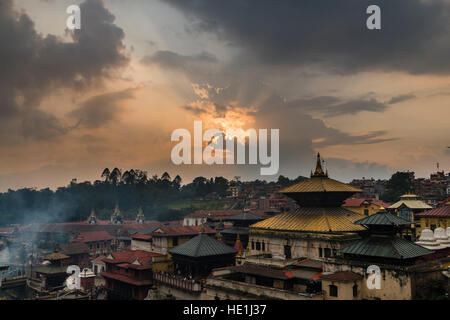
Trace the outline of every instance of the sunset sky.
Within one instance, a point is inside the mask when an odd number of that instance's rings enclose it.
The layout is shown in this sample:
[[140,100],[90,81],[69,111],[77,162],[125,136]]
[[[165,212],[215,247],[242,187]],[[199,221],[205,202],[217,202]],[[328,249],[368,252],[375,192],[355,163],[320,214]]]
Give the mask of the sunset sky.
[[[387,178],[397,170],[412,170],[421,178],[436,170],[436,162],[448,173],[450,168],[450,0],[414,0],[376,1],[381,8],[382,30],[366,29],[366,8],[375,1],[356,0],[279,1],[137,0],[0,0],[0,191],[25,187],[55,187],[67,185],[73,177],[79,181],[99,179],[104,167],[147,170],[149,176],[167,171],[172,175],[180,174],[186,183],[196,176],[241,176],[243,180],[258,178],[272,180],[283,174],[292,178],[310,173],[318,151],[323,155],[330,177],[347,182],[362,177]],[[213,165],[174,166],[169,154],[175,143],[170,140],[171,132],[179,127],[193,131],[194,120],[202,120],[205,128],[280,129],[280,170],[277,176],[259,176],[259,166]],[[66,31],[67,7],[72,4],[81,5],[81,31]]]

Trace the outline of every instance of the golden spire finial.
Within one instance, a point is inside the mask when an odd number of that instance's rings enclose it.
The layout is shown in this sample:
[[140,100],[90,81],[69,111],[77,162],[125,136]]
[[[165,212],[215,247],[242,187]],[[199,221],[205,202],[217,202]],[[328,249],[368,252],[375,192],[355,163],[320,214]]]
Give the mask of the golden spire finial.
[[322,165],[322,161],[320,155],[320,153],[318,153],[317,156],[316,168],[314,172],[311,176],[312,177],[327,177],[328,175],[328,171],[326,174],[323,170]]

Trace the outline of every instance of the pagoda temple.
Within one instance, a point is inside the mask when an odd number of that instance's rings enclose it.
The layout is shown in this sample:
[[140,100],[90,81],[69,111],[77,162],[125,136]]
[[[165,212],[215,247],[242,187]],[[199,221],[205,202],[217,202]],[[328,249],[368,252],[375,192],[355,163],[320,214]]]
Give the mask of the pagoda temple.
[[119,208],[118,203],[116,203],[116,205],[112,215],[111,216],[110,220],[110,224],[116,225],[120,225],[124,223],[122,219],[122,217]]
[[89,216],[87,222],[90,225],[97,225],[98,223],[98,222],[94,209],[93,210],[92,208]]
[[251,225],[249,234],[250,250],[250,255],[256,255],[271,251],[273,257],[277,256],[282,259],[315,258],[325,258],[337,255],[339,249],[350,242],[359,239],[357,232],[366,229],[362,226],[353,224],[356,220],[360,219],[361,215],[341,207],[345,199],[362,190],[335,180],[328,177],[328,172],[323,170],[320,154],[318,154],[315,171],[311,173],[310,179],[303,180],[293,185],[280,190],[279,192],[295,200],[299,208],[293,211],[283,213]]
[[144,224],[145,222],[145,217],[143,213],[142,207],[140,207],[138,211],[138,213],[135,220],[136,224]]
[[176,270],[180,271],[182,275],[191,276],[194,278],[200,278],[208,276],[213,268],[217,268],[234,265],[237,250],[207,235],[203,228],[201,233],[195,237],[169,250],[169,252],[172,256]]

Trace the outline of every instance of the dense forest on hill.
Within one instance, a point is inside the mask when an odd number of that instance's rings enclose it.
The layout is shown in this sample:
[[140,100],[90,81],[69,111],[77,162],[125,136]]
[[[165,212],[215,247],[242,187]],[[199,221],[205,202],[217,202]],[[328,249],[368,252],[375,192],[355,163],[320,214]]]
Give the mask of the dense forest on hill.
[[[159,177],[155,175],[149,178],[145,171],[134,169],[128,170],[123,172],[117,168],[110,171],[107,167],[101,175],[101,179],[93,182],[78,182],[74,180],[67,186],[61,187],[54,191],[48,188],[39,190],[32,188],[13,190],[0,194],[0,226],[15,224],[79,221],[85,220],[93,207],[100,219],[108,219],[117,202],[125,219],[134,219],[139,208],[142,208],[147,219],[158,220],[175,220],[180,219],[186,214],[197,209],[221,209],[223,204],[219,201],[198,201],[206,196],[214,193],[217,198],[226,198],[230,186],[251,184],[256,185],[270,184],[264,181],[241,182],[238,176],[231,180],[221,177],[210,178],[198,177],[191,182],[183,185],[182,178],[178,175],[173,178],[166,172]],[[277,182],[284,186],[294,183],[303,177],[292,180],[281,175]]]

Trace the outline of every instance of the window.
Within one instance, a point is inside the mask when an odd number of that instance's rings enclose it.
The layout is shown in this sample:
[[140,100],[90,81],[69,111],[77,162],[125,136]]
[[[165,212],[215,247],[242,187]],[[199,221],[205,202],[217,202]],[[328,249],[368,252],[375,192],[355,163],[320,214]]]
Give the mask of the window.
[[174,247],[178,245],[178,239],[179,238],[175,237],[173,239],[173,245]]
[[358,286],[355,284],[353,287],[353,297],[357,297],[358,291]]
[[329,285],[329,295],[333,297],[337,297],[338,295],[338,287],[334,285]]
[[258,240],[256,243],[256,250],[259,250],[257,251],[261,250],[260,242]]
[[319,257],[323,257],[323,252],[322,248],[319,248]]
[[265,242],[262,242],[262,251],[265,251]]
[[289,245],[285,245],[284,248],[284,252],[286,259],[291,259],[292,255],[291,254],[291,246]]
[[331,250],[329,248],[325,248],[324,253],[325,257],[330,257],[331,255]]
[[364,215],[367,216],[369,215],[369,210],[368,209],[364,209]]
[[333,249],[333,256],[337,256],[337,249]]
[[255,244],[253,240],[251,243],[251,249],[254,250],[255,248]]
[[96,245],[97,249],[99,249],[100,245],[98,242]]

